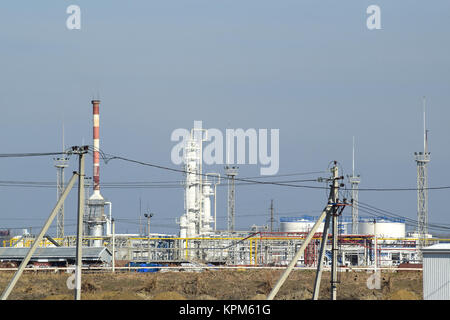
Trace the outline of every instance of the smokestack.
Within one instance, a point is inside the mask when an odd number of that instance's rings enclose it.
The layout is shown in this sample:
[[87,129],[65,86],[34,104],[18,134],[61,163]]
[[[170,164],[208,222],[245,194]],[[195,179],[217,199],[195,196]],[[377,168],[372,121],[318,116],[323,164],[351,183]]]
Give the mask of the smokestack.
[[99,132],[99,108],[100,100],[92,100],[91,102],[93,106],[93,143],[94,147],[93,158],[93,179],[94,183],[93,188],[94,192],[93,196],[100,196],[100,164],[99,149],[100,145],[99,144],[100,139]]
[[100,142],[99,129],[99,108],[100,100],[92,100],[91,102],[93,106],[93,143],[94,147],[93,156],[93,193],[89,199],[88,202],[89,211],[86,217],[87,230],[89,235],[94,237],[97,239],[90,240],[90,246],[99,247],[103,245],[102,239],[103,233],[103,226],[106,221],[104,213],[105,200],[100,193],[100,157],[99,153],[100,147],[99,140]]

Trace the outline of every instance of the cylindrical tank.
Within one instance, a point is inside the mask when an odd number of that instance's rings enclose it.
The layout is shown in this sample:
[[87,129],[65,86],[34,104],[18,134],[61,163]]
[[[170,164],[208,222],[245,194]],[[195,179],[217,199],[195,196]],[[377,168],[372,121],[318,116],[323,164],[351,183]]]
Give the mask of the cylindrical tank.
[[397,221],[389,219],[378,219],[375,226],[374,222],[369,219],[365,219],[360,221],[358,225],[359,233],[363,235],[375,235],[376,230],[376,237],[387,238],[404,238],[406,234],[406,230],[405,223],[399,220]]
[[[280,218],[280,232],[309,232],[315,224],[317,217],[304,216],[302,217],[296,217]],[[324,226],[323,221],[319,226],[317,232],[323,232]]]

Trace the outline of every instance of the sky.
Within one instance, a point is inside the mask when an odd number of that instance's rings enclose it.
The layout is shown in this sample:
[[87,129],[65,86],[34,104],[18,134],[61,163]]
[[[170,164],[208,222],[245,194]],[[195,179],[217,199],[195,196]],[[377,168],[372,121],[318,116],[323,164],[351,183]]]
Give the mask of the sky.
[[[0,107],[0,153],[61,151],[63,125],[65,147],[92,143],[92,98],[100,98],[100,148],[107,153],[174,168],[170,155],[175,143],[169,138],[175,129],[193,127],[195,120],[202,121],[205,128],[279,129],[279,174],[327,171],[332,160],[338,161],[342,175],[352,174],[352,138],[356,140],[356,173],[361,175],[360,188],[415,188],[417,173],[414,152],[423,150],[422,96],[426,96],[431,161],[428,166],[429,187],[450,186],[448,167],[450,152],[448,147],[450,108],[450,2],[443,0],[430,2],[405,0],[291,1],[248,0],[244,1],[202,0],[140,1],[10,1],[0,3]],[[182,187],[170,189],[102,189],[102,195],[113,203],[113,216],[117,219],[116,232],[139,233],[139,216],[145,212],[153,212],[151,232],[178,234],[176,220],[184,213]],[[236,186],[236,229],[268,224],[270,200],[274,200],[276,217],[320,213],[327,201],[326,190],[265,186]],[[56,188],[41,188],[0,186],[0,228],[40,228],[56,203]],[[57,181],[52,156],[27,158],[0,158],[0,181]],[[181,174],[116,160],[101,163],[100,182],[159,181],[182,180]],[[360,191],[359,201],[412,218],[417,218],[417,191],[391,192]],[[450,224],[447,202],[449,189],[429,191],[429,222]],[[65,203],[66,233],[75,233],[77,198],[74,189]],[[226,229],[227,188],[224,184],[218,188],[218,229]],[[374,4],[381,8],[381,30],[369,30],[366,24],[368,7]],[[69,30],[66,25],[69,5],[79,5],[81,12],[81,29]],[[259,176],[261,165],[240,165],[239,178]],[[223,165],[204,166],[204,172],[224,173]],[[78,165],[74,155],[66,172],[66,182]],[[86,174],[92,174],[92,155],[86,157]],[[300,179],[330,175],[325,173],[293,177]],[[57,233],[54,224],[49,234]]]

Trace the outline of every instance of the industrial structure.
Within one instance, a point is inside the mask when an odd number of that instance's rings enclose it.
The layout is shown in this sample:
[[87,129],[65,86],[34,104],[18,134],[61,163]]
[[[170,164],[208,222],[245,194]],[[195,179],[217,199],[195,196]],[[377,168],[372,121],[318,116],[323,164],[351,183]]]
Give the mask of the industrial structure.
[[212,188],[212,184],[207,175],[204,175],[202,171],[202,143],[207,137],[207,131],[204,129],[199,130],[193,128],[184,150],[184,162],[185,180],[184,187],[185,191],[184,196],[184,204],[185,212],[179,219],[180,230],[179,234],[181,238],[202,236],[210,234],[213,230],[212,224],[214,220],[211,214],[211,196],[216,195]]
[[450,243],[440,243],[422,249],[423,261],[423,294],[424,300],[450,300],[450,275],[449,271],[450,267]]
[[352,165],[352,175],[348,177],[349,183],[351,184],[352,200],[352,233],[357,235],[358,231],[358,219],[359,211],[358,209],[359,203],[358,204],[359,199],[359,194],[358,189],[360,181],[360,175],[355,175],[355,139],[353,136],[353,142]]
[[[280,217],[278,231],[274,227],[274,208],[272,199],[270,210],[270,228],[251,228],[241,231],[235,230],[235,182],[239,167],[226,165],[223,175],[228,181],[227,230],[218,230],[216,223],[217,211],[216,186],[221,183],[221,173],[203,173],[203,143],[208,137],[208,130],[195,127],[190,132],[184,148],[182,171],[184,175],[184,211],[177,222],[179,226],[179,234],[164,234],[150,233],[151,212],[146,215],[148,221],[147,236],[140,234],[115,234],[112,215],[112,203],[104,198],[100,192],[100,100],[92,100],[93,120],[93,171],[92,184],[84,174],[84,165],[80,171],[78,183],[83,185],[80,192],[89,192],[85,185],[92,185],[92,195],[79,196],[82,220],[78,225],[83,227],[82,233],[78,230],[77,236],[64,234],[64,200],[68,192],[64,182],[64,170],[69,165],[67,156],[56,158],[58,207],[57,222],[57,236],[54,240],[43,231],[37,237],[26,230],[21,234],[12,235],[9,231],[1,232],[0,262],[20,262],[22,258],[38,266],[40,257],[58,265],[59,261],[71,264],[82,259],[79,252],[74,252],[75,248],[92,247],[89,261],[107,265],[119,260],[140,263],[144,262],[177,264],[191,262],[230,266],[301,267],[317,269],[316,288],[320,285],[320,274],[325,267],[331,269],[331,298],[335,300],[339,270],[363,267],[368,268],[397,267],[403,264],[418,264],[422,262],[422,254],[425,244],[439,243],[437,239],[428,234],[428,188],[427,165],[430,160],[424,111],[424,152],[415,153],[417,165],[418,223],[416,232],[407,233],[405,219],[390,216],[361,217],[358,212],[358,190],[361,176],[355,174],[355,144],[353,139],[352,175],[347,177],[351,187],[352,199],[344,199],[339,192],[344,177],[338,175],[337,161],[329,171],[329,177],[320,179],[329,183],[328,190],[330,194],[325,208],[319,216]],[[25,257],[27,247],[46,249],[33,256]],[[88,149],[76,149],[72,150],[81,157]],[[343,215],[345,208],[351,206],[351,216]],[[60,251],[62,261],[54,257]],[[105,206],[109,206],[109,214],[105,215]],[[75,181],[73,176],[70,183],[70,189]]]
[[[65,156],[62,156],[54,159],[55,163],[55,166],[57,170],[57,200],[59,200],[61,196],[64,191],[64,169],[67,168],[69,158]],[[61,208],[58,213],[57,218],[57,238],[64,238],[64,204],[62,204]],[[64,149],[64,143],[63,145],[63,151]]]
[[[184,149],[184,212],[177,222],[179,226],[179,233],[175,235],[150,233],[145,236],[141,234],[111,234],[112,203],[104,199],[100,192],[100,155],[99,112],[100,100],[92,100],[93,120],[93,178],[84,177],[86,186],[92,186],[92,194],[86,197],[83,224],[83,245],[91,247],[108,247],[110,251],[114,251],[115,259],[139,262],[169,262],[178,263],[192,261],[228,265],[277,266],[286,266],[292,260],[298,249],[302,245],[317,221],[317,216],[279,217],[279,229],[274,231],[273,200],[271,202],[270,228],[251,228],[247,231],[235,231],[235,179],[238,168],[234,166],[226,166],[224,174],[227,180],[228,188],[227,230],[217,230],[216,221],[216,186],[221,183],[219,173],[202,173],[202,143],[207,140],[208,130],[195,127],[191,130]],[[388,217],[361,217],[358,213],[358,193],[359,175],[355,175],[355,150],[353,141],[352,175],[347,177],[352,187],[352,215],[336,215],[331,217],[329,232],[325,221],[321,222],[304,252],[298,257],[297,265],[316,268],[320,263],[325,267],[331,267],[334,259],[338,267],[380,267],[397,266],[403,263],[420,263],[421,238],[415,233],[407,234],[405,220]],[[419,208],[426,208],[427,199],[426,194],[426,164],[429,160],[429,153],[427,149],[427,132],[425,128],[424,134],[425,152],[417,154],[419,185]],[[63,234],[63,222],[55,239],[45,237],[40,243],[41,247],[68,246],[75,246],[77,237]],[[26,230],[20,235],[4,237],[0,245],[4,247],[30,247],[35,237]],[[56,158],[58,171],[58,195],[63,185],[62,173],[68,158]],[[321,244],[323,243],[323,259],[320,258]],[[432,243],[438,241],[429,236],[428,241]],[[109,206],[109,214],[105,215],[105,206]],[[420,217],[424,217],[424,210],[419,210]],[[422,225],[426,226],[426,218],[422,218]],[[214,195],[214,207],[211,203]]]
[[[419,244],[418,242],[419,249],[424,248],[428,237],[428,168],[428,164],[430,161],[430,153],[428,150],[428,131],[426,127],[426,123],[425,96],[423,99],[423,142],[424,152],[414,152],[415,160],[417,164],[417,218],[418,222],[417,231],[417,235],[419,239]],[[420,249],[419,254],[421,254]]]
[[225,169],[225,173],[228,178],[228,213],[227,217],[228,225],[228,232],[234,232],[235,230],[235,177],[237,176],[238,172],[238,167],[234,166],[226,166]]
[[100,100],[92,100],[93,114],[93,192],[87,202],[88,209],[85,214],[84,220],[85,234],[90,235],[96,239],[90,241],[90,246],[94,246],[98,247],[103,246],[102,240],[100,239],[105,233],[106,217],[104,212],[105,204],[105,200],[100,192],[100,130],[99,132],[100,122],[99,114],[100,106]]

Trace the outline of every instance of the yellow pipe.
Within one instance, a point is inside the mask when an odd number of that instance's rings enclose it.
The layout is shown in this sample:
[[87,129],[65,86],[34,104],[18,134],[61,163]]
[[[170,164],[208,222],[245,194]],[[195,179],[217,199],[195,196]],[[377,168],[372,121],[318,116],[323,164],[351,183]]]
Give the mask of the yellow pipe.
[[257,265],[257,257],[258,251],[257,246],[258,248],[258,242],[257,244],[258,239],[254,239],[255,245],[255,265]]
[[250,241],[250,264],[252,264],[252,259],[253,261],[252,256],[252,242],[253,242],[251,238]]

